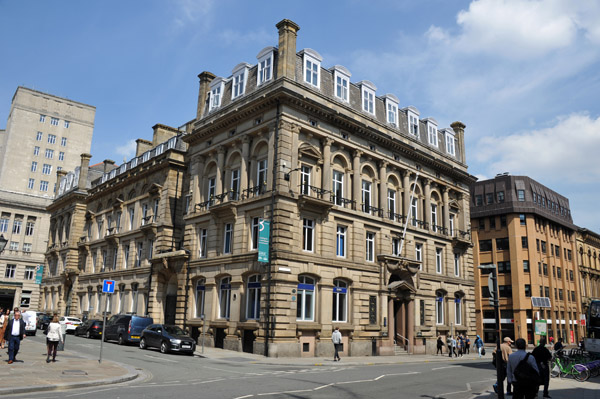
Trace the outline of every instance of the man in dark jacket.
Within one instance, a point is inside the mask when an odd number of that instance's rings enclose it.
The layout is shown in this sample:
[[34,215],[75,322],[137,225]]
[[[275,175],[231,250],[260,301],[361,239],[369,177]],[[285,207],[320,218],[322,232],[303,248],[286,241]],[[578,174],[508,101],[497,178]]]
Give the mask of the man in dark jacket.
[[541,336],[539,344],[532,352],[533,357],[534,356],[544,384],[543,397],[546,398],[550,398],[548,391],[550,375],[549,363],[552,357],[550,351],[546,347],[546,337]]
[[20,346],[20,341],[25,338],[25,322],[21,318],[21,314],[19,310],[15,308],[14,314],[14,318],[9,321],[6,329],[4,339],[9,343],[8,350],[9,357],[8,364],[12,364],[16,360],[16,356],[19,350]]

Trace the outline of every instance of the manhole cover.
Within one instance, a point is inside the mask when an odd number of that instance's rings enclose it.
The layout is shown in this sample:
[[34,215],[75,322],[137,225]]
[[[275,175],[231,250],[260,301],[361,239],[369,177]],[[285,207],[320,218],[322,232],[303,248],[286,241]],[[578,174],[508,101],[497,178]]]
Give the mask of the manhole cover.
[[86,374],[88,373],[83,370],[65,370],[61,373],[64,375],[88,375]]

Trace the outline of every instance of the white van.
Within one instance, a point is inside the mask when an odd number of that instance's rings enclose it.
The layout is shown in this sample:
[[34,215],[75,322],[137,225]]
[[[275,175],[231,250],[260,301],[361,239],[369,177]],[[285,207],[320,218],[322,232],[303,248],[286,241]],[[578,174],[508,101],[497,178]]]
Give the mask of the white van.
[[26,335],[31,335],[35,336],[37,331],[37,312],[33,311],[26,311],[22,312],[22,317],[26,325],[25,327],[25,331]]

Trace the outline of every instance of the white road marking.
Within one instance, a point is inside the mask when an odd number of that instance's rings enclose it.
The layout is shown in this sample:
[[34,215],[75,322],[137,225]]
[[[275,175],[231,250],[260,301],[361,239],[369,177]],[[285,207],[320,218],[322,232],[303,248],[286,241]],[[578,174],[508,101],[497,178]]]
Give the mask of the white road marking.
[[207,384],[205,383],[217,382],[227,380],[223,378],[222,379],[218,379],[210,380],[205,381],[197,382],[191,385]]

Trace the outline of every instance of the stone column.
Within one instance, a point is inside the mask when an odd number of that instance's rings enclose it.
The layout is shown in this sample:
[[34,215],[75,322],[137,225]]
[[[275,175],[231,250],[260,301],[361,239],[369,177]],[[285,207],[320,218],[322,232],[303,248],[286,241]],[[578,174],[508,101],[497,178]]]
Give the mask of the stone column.
[[203,172],[204,166],[204,158],[201,156],[194,156],[192,163],[192,183],[191,187],[192,195],[192,208],[189,212],[195,212],[196,204],[200,202],[201,189],[200,182],[200,176]]
[[[327,138],[322,141],[323,149],[323,160],[322,183],[322,189],[326,191],[331,191],[332,180],[331,169],[331,144],[333,143],[333,139]],[[326,193],[324,197],[325,200],[329,200],[331,195],[330,193]]]
[[408,302],[406,302],[407,310],[407,330],[406,328],[407,333],[406,337],[409,343],[409,353],[414,353],[414,347],[415,343],[414,341],[415,319],[415,307],[414,294],[408,298]]
[[217,163],[216,190],[215,188],[216,195],[222,194],[224,186],[223,183],[223,177],[225,152],[226,150],[224,146],[221,146],[218,148]]
[[248,173],[249,157],[250,137],[246,134],[242,139],[242,159],[240,169],[240,191],[250,188],[248,186]]
[[450,216],[449,207],[449,190],[447,186],[443,186],[442,188],[443,202],[443,221],[444,219],[443,225],[447,230],[448,228],[448,234],[450,234],[449,227],[450,229],[450,219],[449,214]]
[[[461,205],[462,209],[461,208],[462,216],[461,221],[462,223],[458,226],[456,226],[457,229],[467,231],[467,226],[469,226],[469,198],[468,194],[464,193],[460,194]],[[458,221],[457,219],[457,223],[458,225]]]
[[410,196],[411,192],[410,181],[410,174],[408,170],[404,170],[402,173],[403,183],[403,201],[404,205],[403,210],[403,215],[408,218],[410,207]]
[[[275,156],[274,152],[276,143],[275,140],[275,131],[277,128],[276,124],[269,125],[268,149],[267,164],[268,162],[267,173],[267,177],[266,186],[265,190],[269,191],[273,189],[273,168],[275,168]],[[261,186],[264,182],[258,182]],[[285,127],[281,126],[282,130]]]
[[388,162],[383,161],[379,163],[379,181],[380,186],[379,195],[379,203],[378,207],[382,210],[382,216],[387,218],[387,177],[386,175]]
[[361,194],[361,182],[360,163],[360,159],[363,151],[356,150],[353,155],[353,198],[352,198],[355,202],[355,209],[360,210],[362,205]]
[[429,228],[432,229],[431,222],[431,182],[428,178],[423,178],[424,186],[425,194],[424,192],[425,200],[425,204],[423,212],[423,220],[429,224]]
[[388,334],[389,344],[392,348],[392,354],[395,336],[394,338],[395,332],[395,323],[396,323],[395,319],[394,308],[394,300],[388,294]]

